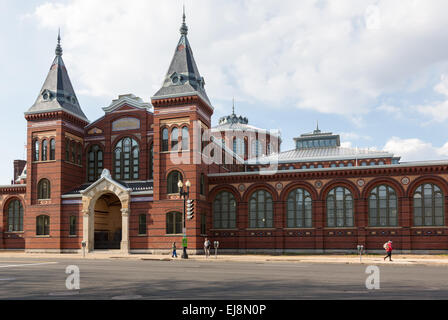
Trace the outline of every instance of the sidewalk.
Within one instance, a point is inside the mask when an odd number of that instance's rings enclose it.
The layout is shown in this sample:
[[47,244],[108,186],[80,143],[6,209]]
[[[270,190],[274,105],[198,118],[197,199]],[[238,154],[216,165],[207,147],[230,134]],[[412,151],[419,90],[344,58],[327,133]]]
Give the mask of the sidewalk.
[[[189,255],[188,261],[197,261],[210,263],[221,262],[243,262],[266,263],[278,262],[287,263],[326,263],[349,264],[361,264],[402,265],[433,265],[448,266],[448,255],[393,255],[393,262],[383,261],[383,255],[363,255],[361,262],[359,256],[355,255],[260,255],[250,254],[248,255],[219,255],[216,257],[212,254],[208,259],[203,255]],[[174,259],[168,254],[163,255],[147,254],[123,254],[118,251],[111,250],[111,251],[89,253],[83,258],[82,254],[61,254],[31,253],[4,251],[0,251],[0,258],[26,258],[47,259],[115,259],[138,260],[168,261],[183,260],[179,257]]]

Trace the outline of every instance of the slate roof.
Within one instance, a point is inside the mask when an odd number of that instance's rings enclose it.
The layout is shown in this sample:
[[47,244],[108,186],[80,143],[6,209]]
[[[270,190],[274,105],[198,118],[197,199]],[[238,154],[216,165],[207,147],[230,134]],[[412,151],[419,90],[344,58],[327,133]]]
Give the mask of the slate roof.
[[170,65],[161,89],[155,93],[155,95],[151,98],[154,100],[172,97],[194,95],[199,95],[211,108],[212,106],[204,88],[205,84],[204,78],[200,74],[196,64],[190,44],[187,37],[188,29],[185,23],[185,15],[184,13],[183,23],[180,29],[181,36],[176,48]]
[[[129,188],[134,192],[145,191],[149,191],[153,190],[153,182],[152,180],[150,181],[142,181],[130,182],[116,181],[120,184],[127,188]],[[63,195],[80,195],[82,191],[86,189],[94,183],[94,182],[90,183],[85,183],[66,193]]]
[[272,162],[277,161],[281,163],[307,162],[314,161],[344,160],[379,158],[389,158],[394,156],[392,153],[374,150],[339,147],[322,147],[320,148],[313,148],[295,149],[268,156],[257,158],[259,159],[250,159],[246,162],[250,164]]
[[53,61],[46,79],[35,102],[29,110],[24,114],[31,114],[63,110],[83,120],[88,122],[88,120],[81,108],[73,88],[65,65],[62,58],[62,49],[60,45],[60,36],[58,36],[58,44],[55,51],[56,56]]

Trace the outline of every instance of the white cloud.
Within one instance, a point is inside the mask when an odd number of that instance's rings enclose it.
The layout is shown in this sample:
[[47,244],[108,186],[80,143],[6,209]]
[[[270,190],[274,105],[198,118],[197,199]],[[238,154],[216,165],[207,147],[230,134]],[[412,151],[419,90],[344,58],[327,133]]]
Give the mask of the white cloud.
[[[330,113],[350,115],[354,120],[373,109],[375,100],[383,94],[400,91],[411,78],[438,62],[447,60],[448,45],[445,32],[448,26],[445,13],[448,8],[446,0],[425,1],[379,0],[374,2],[370,0],[308,1],[283,0],[280,6],[277,0],[265,0],[261,5],[256,0],[222,1],[195,0],[187,3],[187,23],[190,29],[189,36],[199,68],[207,83],[206,88],[211,99],[229,99],[234,95],[240,100],[259,101],[277,107],[293,100],[297,107]],[[83,93],[91,95],[116,96],[121,93],[133,92],[147,99],[159,88],[169,64],[179,33],[181,10],[181,3],[176,1],[120,0],[95,1],[89,0],[72,0],[64,4],[51,2],[37,8],[33,14],[40,26],[56,29],[61,26],[63,33],[64,56],[72,77],[76,77]],[[437,106],[435,112],[444,106]]]
[[448,75],[443,74],[439,83],[434,87],[434,91],[443,96],[445,100],[436,102],[430,104],[418,106],[414,107],[418,112],[428,117],[433,121],[438,122],[443,122],[448,119]]
[[441,147],[436,147],[429,143],[416,138],[404,139],[397,137],[393,137],[388,140],[383,149],[386,151],[393,153],[397,156],[401,156],[401,161],[422,161],[433,160],[448,159],[448,142]]

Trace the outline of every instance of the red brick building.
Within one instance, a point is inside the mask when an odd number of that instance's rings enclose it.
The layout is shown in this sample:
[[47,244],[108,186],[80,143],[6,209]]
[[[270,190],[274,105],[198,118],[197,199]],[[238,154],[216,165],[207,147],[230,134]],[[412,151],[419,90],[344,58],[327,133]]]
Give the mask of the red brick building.
[[58,41],[56,56],[36,101],[25,113],[27,124],[27,160],[14,162],[14,183],[7,186],[0,186],[0,249],[23,249],[27,251],[78,252],[84,240],[88,250],[115,249],[133,253],[168,251],[175,240],[181,248],[184,218],[184,202],[179,193],[178,182],[189,183],[189,199],[194,200],[194,217],[185,220],[189,253],[201,251],[205,237],[218,241],[223,252],[305,252],[316,253],[354,250],[360,244],[370,251],[380,251],[385,241],[392,240],[396,249],[403,252],[435,252],[448,250],[448,218],[446,213],[448,190],[448,161],[435,161],[400,163],[400,158],[386,152],[341,148],[339,135],[316,130],[295,139],[296,147],[292,150],[280,152],[281,139],[279,133],[249,125],[247,118],[232,114],[220,119],[218,127],[210,127],[214,109],[205,91],[205,81],[199,72],[187,37],[188,29],[184,21],[180,30],[181,36],[161,88],[151,99],[151,104],[129,94],[120,96],[104,109],[104,116],[92,122],[87,119],[79,104],[62,57],[62,49]]

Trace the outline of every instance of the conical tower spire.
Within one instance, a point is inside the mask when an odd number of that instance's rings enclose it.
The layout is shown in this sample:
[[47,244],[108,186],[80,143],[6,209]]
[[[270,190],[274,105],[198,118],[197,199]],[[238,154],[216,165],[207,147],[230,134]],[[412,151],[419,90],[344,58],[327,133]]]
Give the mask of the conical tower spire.
[[200,74],[197,67],[190,44],[187,37],[188,32],[188,28],[185,22],[185,7],[183,10],[182,24],[180,30],[181,36],[178,42],[170,65],[161,89],[156,92],[152,99],[155,100],[185,96],[191,96],[198,95],[207,105],[213,109],[204,88],[205,84],[204,78]]
[[55,53],[55,57],[49,71],[41,90],[34,104],[24,115],[60,111],[64,111],[75,116],[84,121],[89,122],[82,110],[80,106],[74,90],[71,83],[67,70],[62,58],[62,48],[60,44],[61,39],[59,30],[58,35]]

